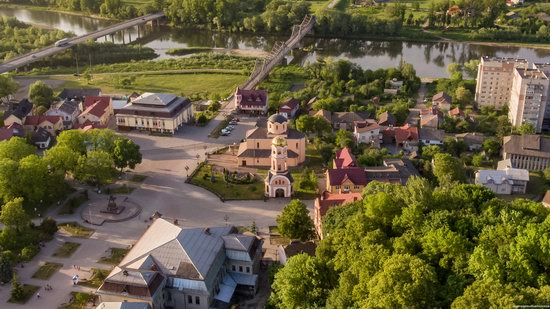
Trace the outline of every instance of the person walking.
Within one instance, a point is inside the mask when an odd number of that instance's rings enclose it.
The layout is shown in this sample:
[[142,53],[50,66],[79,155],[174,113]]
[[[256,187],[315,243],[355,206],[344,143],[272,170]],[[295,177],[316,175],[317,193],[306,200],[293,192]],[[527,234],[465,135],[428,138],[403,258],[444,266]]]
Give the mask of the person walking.
[[40,293],[38,291],[37,296],[38,300],[40,297]]

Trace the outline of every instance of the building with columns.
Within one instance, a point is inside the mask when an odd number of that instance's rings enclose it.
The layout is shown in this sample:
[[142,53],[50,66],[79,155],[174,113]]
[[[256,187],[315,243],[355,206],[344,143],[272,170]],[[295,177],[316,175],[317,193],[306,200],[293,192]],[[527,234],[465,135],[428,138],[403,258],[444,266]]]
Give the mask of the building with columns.
[[512,135],[503,137],[503,160],[510,160],[512,168],[524,169],[537,171],[541,171],[549,167],[550,167],[550,138],[539,135]]
[[278,136],[272,139],[271,154],[271,163],[270,170],[265,180],[265,192],[267,197],[291,197],[293,190],[293,179],[287,165],[288,153],[288,145],[285,137],[281,136]]

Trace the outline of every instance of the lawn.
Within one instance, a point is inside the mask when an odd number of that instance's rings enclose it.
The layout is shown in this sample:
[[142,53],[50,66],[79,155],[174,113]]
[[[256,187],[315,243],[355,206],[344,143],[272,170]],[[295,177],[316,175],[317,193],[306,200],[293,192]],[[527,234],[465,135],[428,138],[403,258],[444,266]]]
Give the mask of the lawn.
[[87,196],[83,194],[81,194],[77,196],[68,201],[59,209],[58,213],[59,215],[74,214],[75,210],[77,209],[84,203],[88,200]]
[[59,224],[58,227],[68,233],[73,237],[85,238],[89,238],[95,231],[95,230],[84,227],[79,224],[75,222],[69,222],[67,223]]
[[71,292],[72,300],[70,303],[59,306],[58,309],[80,309],[85,308],[86,304],[91,301],[91,300],[94,296],[92,294],[80,292]]
[[114,265],[118,265],[129,251],[129,249],[123,248],[109,248],[110,254],[108,257],[103,257],[97,262],[100,263]]
[[144,181],[147,177],[147,176],[139,174],[134,174],[134,176],[133,174],[129,180],[132,182],[140,183]]
[[21,285],[23,292],[23,296],[21,300],[15,300],[10,297],[7,301],[11,303],[24,304],[40,289],[40,287],[28,284],[23,284]]
[[214,176],[214,182],[211,181],[211,165],[207,164],[203,164],[199,169],[194,176],[189,182],[194,185],[201,187],[214,193],[224,200],[260,200],[264,199],[264,182],[257,180],[251,184],[240,184],[226,183],[222,174],[217,172]]
[[213,73],[175,74],[138,74],[124,73],[123,77],[135,77],[135,80],[128,86],[124,88],[116,81],[123,75],[115,74],[94,74],[90,84],[83,78],[76,77],[69,75],[58,75],[49,77],[52,79],[58,79],[68,81],[58,88],[75,87],[96,87],[101,88],[103,92],[108,93],[128,94],[134,92],[165,92],[169,93],[182,94],[186,96],[217,93],[223,96],[230,94],[239,85],[245,82],[248,77],[244,75]]
[[81,243],[69,242],[64,242],[62,246],[61,246],[54,252],[52,256],[57,257],[65,258],[69,258],[79,247]]
[[47,262],[41,266],[40,267],[33,275],[32,278],[43,280],[47,280],[64,265],[57,263]]
[[77,284],[83,286],[96,289],[100,287],[103,282],[110,272],[110,270],[92,268],[92,275],[89,280],[84,279],[80,280]]

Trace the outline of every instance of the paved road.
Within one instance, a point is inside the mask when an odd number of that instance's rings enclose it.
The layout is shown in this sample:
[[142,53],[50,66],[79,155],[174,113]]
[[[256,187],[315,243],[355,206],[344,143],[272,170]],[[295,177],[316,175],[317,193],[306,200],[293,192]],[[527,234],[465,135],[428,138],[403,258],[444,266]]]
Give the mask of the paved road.
[[164,16],[164,12],[160,12],[136,18],[81,36],[75,37],[70,39],[67,44],[58,47],[54,46],[50,46],[9,60],[1,64],[0,65],[0,74],[11,71],[17,68],[28,64],[38,60],[58,53],[80,43],[84,43],[88,40],[93,40],[116,32],[155,20]]

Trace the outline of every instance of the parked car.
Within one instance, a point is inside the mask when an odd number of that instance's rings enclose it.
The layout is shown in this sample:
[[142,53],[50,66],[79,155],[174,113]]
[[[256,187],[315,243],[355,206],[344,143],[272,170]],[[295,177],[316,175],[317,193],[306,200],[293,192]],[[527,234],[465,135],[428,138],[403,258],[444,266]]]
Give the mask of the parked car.
[[230,131],[223,129],[222,128],[220,135],[225,136],[230,135],[231,133]]
[[226,127],[223,129],[227,131],[231,131],[234,129],[229,126]]
[[228,123],[231,125],[234,125],[232,126],[239,124],[234,120],[232,120]]

